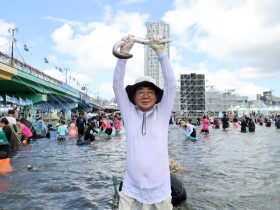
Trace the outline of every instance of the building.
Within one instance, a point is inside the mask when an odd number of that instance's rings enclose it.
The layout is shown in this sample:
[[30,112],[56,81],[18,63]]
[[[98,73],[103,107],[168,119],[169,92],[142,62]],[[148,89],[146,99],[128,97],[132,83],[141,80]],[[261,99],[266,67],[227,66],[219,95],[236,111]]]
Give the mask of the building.
[[[160,88],[164,88],[164,82],[162,72],[156,53],[151,49],[149,45],[145,45],[144,64],[144,75],[146,76],[150,76],[154,78],[157,84]],[[147,29],[147,33],[146,38],[148,38],[154,35],[161,35],[167,39],[169,38],[169,24],[166,23],[162,21],[158,21],[160,22],[148,22],[146,23]],[[169,44],[166,44],[166,48],[169,57]]]
[[276,106],[280,105],[280,97],[275,97],[277,96],[272,95],[272,91],[267,91],[263,92],[263,93],[262,97],[261,94],[257,94],[257,101],[261,101],[268,106],[274,105],[278,105]]
[[272,95],[272,91],[266,91],[264,92],[262,93],[264,94],[257,94],[256,96],[256,100],[253,100],[249,102],[249,105],[255,105],[264,104],[268,106],[279,106],[280,104],[280,97],[275,97],[277,96]]
[[201,115],[206,112],[205,111],[205,101],[206,103],[205,96],[205,75],[203,74],[198,74],[193,73],[189,74],[184,74],[180,75],[180,99],[181,111],[183,111],[189,117]]
[[235,89],[229,89],[222,91],[215,90],[212,86],[206,91],[206,108],[205,112],[209,115],[211,115],[218,116],[219,112],[224,112],[228,110],[231,106],[241,105],[246,106],[248,105],[248,96],[242,96],[235,94],[234,93]]

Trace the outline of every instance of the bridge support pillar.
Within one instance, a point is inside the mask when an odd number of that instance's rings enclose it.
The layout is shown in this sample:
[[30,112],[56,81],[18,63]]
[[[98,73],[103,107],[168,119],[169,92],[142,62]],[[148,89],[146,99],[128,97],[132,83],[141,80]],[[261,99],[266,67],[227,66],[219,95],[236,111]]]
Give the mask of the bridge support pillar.
[[66,111],[65,109],[65,115],[66,121],[69,120],[71,120],[71,109],[67,109]]

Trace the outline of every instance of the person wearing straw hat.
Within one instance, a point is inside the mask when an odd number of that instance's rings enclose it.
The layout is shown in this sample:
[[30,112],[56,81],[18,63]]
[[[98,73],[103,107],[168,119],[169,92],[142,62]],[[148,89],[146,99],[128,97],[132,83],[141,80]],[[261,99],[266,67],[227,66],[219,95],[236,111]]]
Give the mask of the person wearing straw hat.
[[[134,84],[124,87],[124,81],[127,59],[118,59],[114,73],[113,84],[116,100],[121,112],[125,124],[126,142],[126,168],[122,188],[120,192],[119,209],[150,209],[154,208],[159,209],[168,210],[173,208],[171,201],[171,188],[168,149],[168,134],[169,120],[174,101],[176,88],[176,81],[165,46],[157,43],[163,37],[159,36],[152,36],[150,46],[156,53],[163,73],[164,81],[164,90],[160,88],[152,77],[148,76],[143,76],[136,79]],[[122,40],[128,42],[119,50],[123,53],[128,53],[134,45],[132,35],[124,36]]]
[[186,121],[184,121],[180,124],[183,126],[184,131],[188,138],[189,137],[196,138],[196,131],[195,126],[191,124]]

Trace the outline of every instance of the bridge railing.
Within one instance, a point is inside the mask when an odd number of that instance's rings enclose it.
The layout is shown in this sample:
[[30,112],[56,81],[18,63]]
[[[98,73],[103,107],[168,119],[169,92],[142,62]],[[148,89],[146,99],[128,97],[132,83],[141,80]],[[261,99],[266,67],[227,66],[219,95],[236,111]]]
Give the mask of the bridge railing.
[[[80,95],[80,99],[84,100],[84,101],[93,103],[101,107],[102,107],[99,100],[95,99],[76,89],[72,87],[67,84],[65,84],[59,80],[56,79],[31,66],[15,58],[13,58],[13,67],[20,71],[22,71],[34,76],[51,83],[53,84],[61,87],[72,92]],[[5,63],[3,64],[10,65],[11,63],[11,57],[8,55],[0,51],[0,62]]]

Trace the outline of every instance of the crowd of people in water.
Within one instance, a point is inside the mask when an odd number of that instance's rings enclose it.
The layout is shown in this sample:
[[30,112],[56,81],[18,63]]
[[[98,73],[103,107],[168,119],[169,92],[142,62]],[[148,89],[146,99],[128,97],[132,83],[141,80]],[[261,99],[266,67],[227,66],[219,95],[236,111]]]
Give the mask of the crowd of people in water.
[[[90,144],[95,141],[97,137],[101,140],[107,140],[111,139],[111,135],[120,136],[124,123],[120,116],[120,115],[107,114],[101,115],[94,114],[90,116],[85,116],[83,112],[80,112],[76,117],[74,116],[71,120],[67,122],[62,118],[54,125],[50,124],[46,125],[45,121],[40,117],[31,122],[25,118],[19,119],[15,117],[15,110],[9,110],[7,114],[0,117],[0,175],[12,173],[11,159],[22,147],[29,144],[34,141],[44,138],[51,138],[52,133],[55,134],[55,139],[58,141],[63,141],[70,138],[76,140],[76,144],[80,146]],[[170,159],[170,169],[171,173],[176,173],[185,171],[185,167],[176,164],[174,160]]]
[[[176,124],[182,127],[188,139],[195,139],[197,133],[196,126],[202,125],[200,132],[203,133],[209,133],[209,127],[211,126],[216,129],[220,129],[220,127],[225,131],[229,129],[231,123],[234,128],[238,128],[243,133],[251,132],[255,132],[256,124],[258,124],[261,126],[271,127],[273,123],[277,129],[280,129],[280,115],[275,116],[271,115],[264,116],[261,114],[256,115],[253,111],[249,116],[245,115],[239,118],[235,115],[231,115],[231,117],[225,112],[222,118],[217,118],[213,116],[207,116],[205,115],[201,118],[194,118],[189,120],[185,117],[176,120]],[[173,124],[174,119],[170,116],[170,124]]]
[[[18,119],[15,116],[15,110],[9,110],[7,114],[0,117],[0,175],[4,175],[11,174],[13,170],[11,164],[11,159],[21,147],[31,143],[31,142],[41,138],[51,138],[52,134],[55,134],[55,139],[58,141],[64,141],[68,139],[74,139],[77,145],[79,146],[91,144],[95,141],[97,136],[99,140],[107,140],[111,139],[111,135],[116,136],[120,136],[124,125],[124,123],[119,114],[106,114],[100,115],[91,113],[91,115],[85,115],[81,111],[77,116],[73,116],[71,120],[67,121],[62,117],[55,125],[50,124],[46,125],[43,119],[40,117],[31,122],[24,118]],[[280,129],[280,115],[270,116],[256,115],[252,112],[249,116],[245,115],[240,118],[234,115],[230,115],[229,113],[224,113],[223,117],[219,118],[205,115],[201,118],[189,119],[182,117],[175,119],[174,116],[170,116],[169,124],[174,124],[177,126],[182,127],[187,139],[190,140],[196,140],[198,132],[208,134],[211,129],[221,129],[226,131],[231,127],[238,129],[243,133],[251,132],[255,132],[256,128],[256,125],[270,127],[274,126],[278,129]],[[173,182],[181,183],[171,174],[179,173],[183,173],[187,171],[185,167],[178,164],[172,159],[169,159],[169,167],[171,175],[171,179]],[[185,194],[187,193],[183,188]]]
[[54,125],[50,124],[46,125],[43,119],[40,117],[31,122],[24,118],[18,119],[15,116],[15,110],[8,110],[7,114],[0,117],[0,174],[7,174],[13,172],[10,163],[11,158],[24,146],[38,139],[45,138],[50,138],[54,134],[55,139],[58,141],[62,141],[71,138],[76,140],[78,145],[85,145],[95,141],[95,136],[98,135],[103,140],[109,140],[114,130],[116,135],[120,137],[123,123],[119,115],[110,114],[106,115],[105,114],[100,116],[96,114],[89,117],[85,117],[83,112],[80,112],[77,117],[74,116],[71,120],[67,122],[62,118]]
[[[62,118],[54,125],[50,124],[46,125],[43,119],[40,117],[33,122],[31,122],[24,118],[16,119],[14,110],[9,110],[7,114],[0,117],[0,173],[9,173],[13,170],[10,165],[10,158],[23,146],[28,144],[32,141],[42,138],[51,138],[52,132],[58,142],[69,138],[77,140],[77,145],[85,145],[90,144],[95,141],[97,136],[102,140],[110,140],[113,132],[115,136],[120,136],[124,123],[119,115],[108,114],[100,115],[94,114],[86,117],[82,111],[78,115],[67,122]],[[271,127],[273,124],[278,129],[280,129],[280,115],[270,116],[256,115],[252,112],[249,116],[245,115],[240,118],[234,115],[230,117],[226,112],[222,118],[217,118],[213,116],[203,116],[202,118],[188,119],[185,117],[174,119],[172,115],[170,118],[169,124],[175,124],[183,128],[187,139],[196,139],[198,130],[196,129],[199,127],[201,133],[209,133],[209,127],[216,129],[228,130],[231,123],[234,128],[240,129],[241,133],[251,132],[255,132],[256,125]],[[170,169],[178,171],[183,170],[175,164],[170,160]]]

